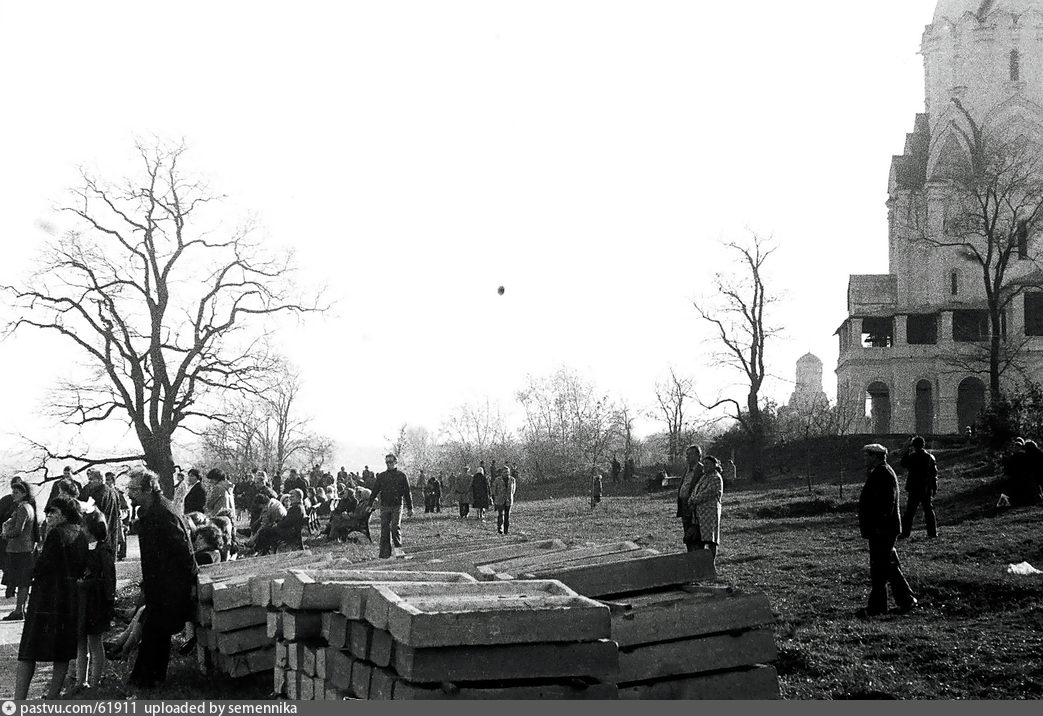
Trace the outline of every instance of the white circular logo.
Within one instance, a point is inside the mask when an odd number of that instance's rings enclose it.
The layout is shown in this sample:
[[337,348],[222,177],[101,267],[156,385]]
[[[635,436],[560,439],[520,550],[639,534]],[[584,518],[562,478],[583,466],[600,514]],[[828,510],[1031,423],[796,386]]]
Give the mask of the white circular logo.
[[13,716],[16,711],[16,704],[12,701],[8,700],[3,702],[2,709],[0,709],[5,716]]

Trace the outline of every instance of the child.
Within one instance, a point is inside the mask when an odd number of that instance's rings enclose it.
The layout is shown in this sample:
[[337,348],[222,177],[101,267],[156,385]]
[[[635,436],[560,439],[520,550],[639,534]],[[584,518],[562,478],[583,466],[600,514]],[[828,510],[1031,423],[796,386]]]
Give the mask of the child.
[[600,473],[596,473],[593,477],[591,487],[591,498],[590,496],[591,512],[600,503],[602,495],[603,485],[602,476]]
[[108,529],[104,515],[96,509],[84,514],[83,529],[89,540],[88,556],[84,575],[79,584],[80,603],[79,608],[80,619],[76,677],[78,685],[84,689],[99,685],[104,671],[106,659],[101,636],[110,628],[114,613],[116,581],[115,570],[115,554],[107,541]]

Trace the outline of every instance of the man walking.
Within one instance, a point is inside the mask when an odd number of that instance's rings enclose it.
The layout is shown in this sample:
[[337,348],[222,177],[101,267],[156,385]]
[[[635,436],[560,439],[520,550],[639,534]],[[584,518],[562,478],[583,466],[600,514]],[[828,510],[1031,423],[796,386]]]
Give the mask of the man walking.
[[937,468],[934,456],[924,449],[925,441],[922,436],[914,436],[899,463],[908,471],[905,487],[907,494],[907,507],[902,521],[903,527],[900,539],[910,538],[913,520],[919,505],[923,505],[928,539],[937,537],[936,519],[933,502],[937,489]]
[[408,510],[408,516],[412,517],[413,509],[409,483],[404,473],[396,468],[397,459],[395,455],[389,453],[385,458],[387,470],[377,475],[372,493],[371,501],[380,500],[381,528],[379,551],[379,558],[389,558],[393,555],[392,544],[397,555],[401,549],[401,540],[400,527],[403,500]]
[[864,618],[885,614],[888,610],[887,585],[891,586],[892,595],[898,606],[898,613],[906,613],[917,606],[917,602],[902,572],[895,546],[897,538],[901,533],[901,519],[899,511],[899,497],[897,477],[887,461],[887,449],[878,443],[864,446],[867,471],[867,478],[860,495],[858,512],[861,536],[869,541],[871,589],[867,606],[857,612],[857,616]]
[[141,553],[141,587],[145,609],[143,617],[143,630],[137,658],[128,685],[152,688],[166,679],[172,635],[179,632],[194,616],[193,586],[196,580],[197,571],[187,527],[161,492],[158,475],[142,466],[130,470],[127,491],[131,499],[139,508],[138,534]]
[[492,493],[493,503],[497,513],[497,533],[505,535],[509,534],[510,524],[510,513],[514,501],[516,488],[516,479],[505,465],[501,475],[492,479]]

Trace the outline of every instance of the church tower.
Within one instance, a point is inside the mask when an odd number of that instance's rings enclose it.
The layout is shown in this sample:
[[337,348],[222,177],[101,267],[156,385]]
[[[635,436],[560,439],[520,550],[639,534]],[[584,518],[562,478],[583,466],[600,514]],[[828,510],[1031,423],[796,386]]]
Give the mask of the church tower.
[[[852,275],[848,286],[848,317],[839,328],[838,400],[866,419],[852,429],[876,433],[958,433],[976,420],[985,403],[988,375],[981,372],[979,359],[988,326],[982,268],[962,258],[957,248],[924,241],[924,236],[945,237],[947,229],[943,216],[957,171],[968,159],[969,118],[987,130],[1007,131],[1011,126],[1043,137],[1043,0],[939,0],[931,23],[925,30],[921,46],[925,75],[925,111],[916,116],[901,155],[893,157],[888,187],[889,271],[884,275]],[[1026,295],[1011,303],[1004,315],[1006,339],[1024,342],[1024,364],[1033,369],[1043,361],[1043,337],[1036,338],[1034,305],[1043,313],[1043,296]],[[1011,268],[1014,278],[1033,269],[1027,260]],[[1035,246],[1034,235],[1025,242]]]

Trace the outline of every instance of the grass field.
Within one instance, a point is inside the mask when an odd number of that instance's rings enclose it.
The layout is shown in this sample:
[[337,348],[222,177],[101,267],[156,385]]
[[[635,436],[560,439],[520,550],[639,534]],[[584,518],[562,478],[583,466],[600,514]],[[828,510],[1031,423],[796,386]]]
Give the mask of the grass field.
[[[742,591],[767,593],[777,618],[778,669],[784,699],[905,698],[928,699],[1030,699],[1043,697],[1043,577],[1007,575],[1007,564],[1027,561],[1043,569],[1043,513],[1038,507],[996,511],[997,490],[982,465],[971,464],[944,479],[938,496],[939,540],[926,540],[920,515],[911,539],[898,544],[904,570],[921,604],[912,614],[861,621],[853,613],[867,601],[868,560],[865,542],[859,538],[854,505],[859,485],[848,485],[841,500],[837,486],[808,490],[799,480],[762,489],[743,487],[726,491],[721,548],[718,558],[719,580]],[[561,493],[561,488],[520,487],[511,531],[533,538],[557,537],[574,542],[632,539],[664,552],[682,548],[672,494],[640,494],[638,485],[605,484],[606,498],[593,514],[586,496],[541,498],[541,492]],[[270,690],[269,679],[233,681],[199,676],[192,658],[174,657],[168,684],[140,698],[265,698]],[[496,542],[495,518],[459,520],[453,507],[438,515],[417,514],[403,525],[407,545],[471,537],[477,542]],[[128,693],[120,683],[129,666],[114,663],[114,675],[92,698],[123,697]],[[376,547],[339,545],[336,551],[375,557]]]

